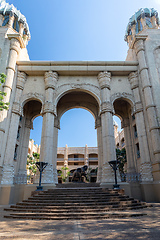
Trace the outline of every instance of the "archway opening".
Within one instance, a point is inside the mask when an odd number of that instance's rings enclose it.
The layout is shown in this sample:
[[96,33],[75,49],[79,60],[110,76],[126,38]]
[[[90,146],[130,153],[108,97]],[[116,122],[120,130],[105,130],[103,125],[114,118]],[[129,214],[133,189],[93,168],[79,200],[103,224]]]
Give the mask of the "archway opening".
[[[57,117],[60,122],[60,128],[58,138],[58,147],[64,148],[64,160],[62,164],[67,167],[72,176],[72,170],[76,168],[82,167],[87,164],[89,170],[91,168],[96,170],[98,166],[98,154],[96,160],[92,161],[89,161],[89,156],[90,150],[96,148],[95,152],[98,153],[97,144],[97,131],[95,128],[95,121],[98,116],[99,111],[99,107],[98,103],[94,97],[88,93],[84,92],[76,91],[78,92],[71,92],[64,95],[60,100],[57,105],[57,111],[58,115]],[[57,164],[57,169],[60,170],[60,166],[59,168]],[[68,180],[71,181],[71,177],[69,177]],[[92,166],[90,166],[90,162],[91,162]]]
[[[125,165],[121,172],[122,173],[121,175],[122,181],[126,181],[126,177],[131,179],[135,177],[135,173],[139,170],[137,168],[139,164],[138,162],[139,162],[138,158],[140,154],[138,146],[139,146],[139,142],[138,140],[136,124],[135,117],[133,113],[133,107],[131,103],[126,99],[121,98],[116,100],[115,101],[113,105],[114,105],[115,114],[120,118],[122,130],[117,134],[116,141],[116,145],[117,149],[118,157],[120,157]],[[124,154],[125,158],[126,156],[126,161],[122,158]]]
[[39,120],[41,122],[40,117],[39,118],[41,111],[42,105],[40,101],[35,100],[31,100],[27,102],[26,102],[23,108],[23,116],[20,117],[18,132],[17,137],[18,135],[18,151],[16,148],[17,154],[17,159],[16,174],[17,178],[16,180],[18,184],[20,180],[21,182],[22,183],[31,182],[31,178],[35,175],[36,169],[35,163],[37,159],[39,159],[40,150],[40,146],[34,142],[36,134],[40,136],[36,138],[38,143],[39,143],[39,141],[42,129],[41,124],[39,123],[39,128],[36,127],[36,131],[37,132],[33,131],[31,137],[30,134],[32,128],[33,130],[33,122],[35,122],[34,126],[37,125],[36,121]]

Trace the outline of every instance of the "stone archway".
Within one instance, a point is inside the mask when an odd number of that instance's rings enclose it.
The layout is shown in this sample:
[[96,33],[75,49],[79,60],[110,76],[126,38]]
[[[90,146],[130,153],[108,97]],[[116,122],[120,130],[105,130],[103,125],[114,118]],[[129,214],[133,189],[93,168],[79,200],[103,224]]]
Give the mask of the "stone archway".
[[[73,90],[69,92],[68,92],[62,96],[59,100],[57,104],[57,121],[60,122],[60,120],[63,114],[70,109],[77,108],[82,108],[88,110],[93,116],[95,120],[95,127],[97,130],[97,137],[99,133],[98,128],[100,127],[97,123],[99,116],[100,107],[99,104],[95,98],[94,96],[89,93],[82,90]],[[98,168],[100,169],[98,173],[99,178],[97,179],[101,179],[102,171],[101,172],[102,167],[102,163],[103,159],[101,158],[102,154],[103,153],[100,153],[98,159]],[[100,142],[98,142],[98,147],[100,144]],[[100,136],[98,139],[100,140]],[[85,164],[89,164],[87,163],[85,162]],[[101,150],[102,149],[98,150],[101,151]]]

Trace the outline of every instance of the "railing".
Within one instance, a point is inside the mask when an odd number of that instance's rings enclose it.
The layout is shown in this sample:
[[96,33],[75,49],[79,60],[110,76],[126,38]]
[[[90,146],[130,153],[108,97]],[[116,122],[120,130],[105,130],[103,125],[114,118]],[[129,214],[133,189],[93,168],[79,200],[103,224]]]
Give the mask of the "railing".
[[57,161],[64,161],[64,158],[57,158]]
[[141,177],[140,173],[124,173],[122,174],[121,172],[120,176],[121,178],[121,182],[130,182],[128,183],[133,182],[141,182]]
[[98,161],[98,158],[90,158],[87,160],[92,161]]
[[68,158],[68,161],[84,161],[86,159],[82,158]]

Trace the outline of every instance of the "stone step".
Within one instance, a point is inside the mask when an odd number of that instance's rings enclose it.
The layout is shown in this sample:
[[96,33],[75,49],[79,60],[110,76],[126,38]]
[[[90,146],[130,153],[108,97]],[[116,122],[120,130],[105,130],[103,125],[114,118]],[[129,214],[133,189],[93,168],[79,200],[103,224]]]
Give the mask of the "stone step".
[[7,214],[4,216],[9,218],[24,219],[33,219],[37,220],[44,219],[52,220],[83,219],[107,218],[118,217],[123,217],[127,216],[126,211],[131,211],[128,216],[132,216],[132,210],[139,209],[143,208],[148,206],[146,204],[122,194],[122,192],[113,190],[104,189],[97,187],[96,190],[91,188],[83,189],[80,190],[76,188],[68,189],[50,189],[46,191],[37,192],[35,191],[29,199],[18,203],[5,210],[6,212],[11,214]]
[[37,214],[31,213],[21,213],[6,215],[3,217],[8,218],[24,219],[43,220],[74,220],[85,219],[83,220],[90,219],[97,219],[103,218],[101,219],[110,218],[120,218],[137,217],[141,216],[146,215],[146,214],[135,212],[126,212],[122,211],[124,212],[111,212],[97,213],[93,212],[87,213],[74,213],[68,214],[70,213],[64,214],[53,214],[55,215],[48,213],[49,214],[44,213],[46,214],[35,213]]
[[118,208],[118,206],[104,207],[99,207],[95,208],[91,207],[85,208],[81,209],[83,208],[78,209],[80,208],[43,208],[45,207],[35,208],[34,206],[26,207],[14,207],[3,209],[6,211],[13,212],[11,211],[18,212],[37,212],[42,213],[40,212],[47,213],[52,213],[71,212],[69,213],[78,212],[107,212],[111,210],[116,208],[116,211],[119,211],[133,209],[140,209],[148,206],[136,205],[130,205],[130,208],[129,206],[125,207],[122,206]]
[[40,196],[36,195],[32,197],[27,198],[29,199],[27,200],[38,200],[36,199],[43,200],[47,199],[49,200],[56,199],[54,200],[59,200],[59,199],[63,200],[67,201],[65,200],[76,199],[84,200],[87,199],[114,199],[112,198],[121,199],[130,199],[129,197],[116,195],[107,196],[105,195],[96,195],[80,196],[62,196],[58,195],[54,196]]

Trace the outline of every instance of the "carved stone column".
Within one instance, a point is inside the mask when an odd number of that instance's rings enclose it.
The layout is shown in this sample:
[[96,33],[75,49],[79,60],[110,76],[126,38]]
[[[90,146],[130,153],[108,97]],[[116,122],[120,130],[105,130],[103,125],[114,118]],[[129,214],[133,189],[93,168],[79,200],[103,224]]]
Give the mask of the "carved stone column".
[[101,117],[97,117],[95,124],[95,128],[97,129],[97,135],[98,151],[98,166],[97,181],[99,183],[101,183],[102,177],[103,160],[103,153],[102,134],[101,119]]
[[54,97],[54,93],[56,84],[58,80],[58,74],[55,72],[50,71],[45,73],[45,102],[43,110],[43,124],[42,129],[41,146],[40,161],[47,162],[48,162],[48,164],[43,174],[42,182],[44,183],[55,184],[55,179],[54,174],[57,173],[57,169],[55,169],[55,164],[53,163],[57,161],[54,158],[54,130],[55,130],[54,126],[55,114]]
[[18,72],[17,80],[16,91],[15,102],[13,103],[12,110],[10,125],[8,136],[7,144],[5,152],[5,160],[3,169],[3,173],[2,180],[1,184],[13,184],[14,168],[14,161],[13,163],[15,148],[16,144],[18,127],[19,123],[19,119],[21,114],[21,110],[19,102],[24,86],[26,79],[26,74],[23,72]]
[[141,175],[141,178],[142,182],[147,181],[153,181],[152,170],[152,168],[150,160],[150,154],[149,149],[146,132],[143,111],[142,103],[140,98],[139,89],[138,73],[137,72],[133,72],[129,74],[129,79],[131,86],[131,88],[133,92],[135,100],[135,114],[137,130],[138,132],[138,136],[140,151],[141,159],[140,157],[141,163],[140,171]]
[[86,143],[85,148],[85,165],[89,166],[87,165],[89,165],[88,156],[88,147]]
[[136,41],[134,45],[139,63],[139,69],[142,89],[143,93],[143,97],[145,108],[147,115],[151,140],[152,147],[154,156],[154,163],[160,163],[160,140],[159,127],[157,119],[157,115],[153,98],[151,87],[152,87],[150,81],[148,71],[148,69],[145,57],[144,39],[143,38],[141,39]]
[[21,150],[19,162],[17,178],[20,179],[22,179],[21,182],[18,183],[23,184],[27,183],[27,172],[26,167],[27,161],[28,149],[28,145],[30,134],[30,130],[33,129],[33,124],[30,119],[25,119],[25,126],[23,130],[23,139],[21,138],[22,142],[23,141],[21,146]]
[[[10,42],[10,51],[6,75],[7,75],[5,83],[3,87],[3,91],[8,95],[4,96],[4,102],[9,102],[11,94],[13,82],[15,70],[17,58],[20,48],[20,44],[18,40],[14,38],[12,38]],[[0,151],[1,161],[3,162],[4,155],[4,151],[6,144],[6,142],[4,138],[4,134],[6,131],[6,126],[8,126],[7,121],[7,117],[8,111],[6,110],[2,110],[4,111],[0,112]],[[15,107],[14,105],[13,108]]]
[[114,134],[113,119],[113,110],[112,106],[110,102],[110,87],[111,73],[107,72],[100,72],[98,75],[98,79],[101,89],[101,102],[102,100],[101,109],[101,116],[102,132],[102,136],[103,156],[103,160],[102,179],[102,183],[107,183],[114,182],[114,178],[112,170],[108,162],[116,159],[115,144]]
[[65,147],[64,160],[64,167],[68,167],[68,148],[67,143]]
[[126,119],[123,119],[122,123],[122,127],[124,130],[125,146],[126,150],[127,162],[127,172],[130,173],[134,173],[136,172],[134,156],[133,150],[133,146],[131,140],[132,139],[131,132],[130,123],[129,118],[124,118]]

